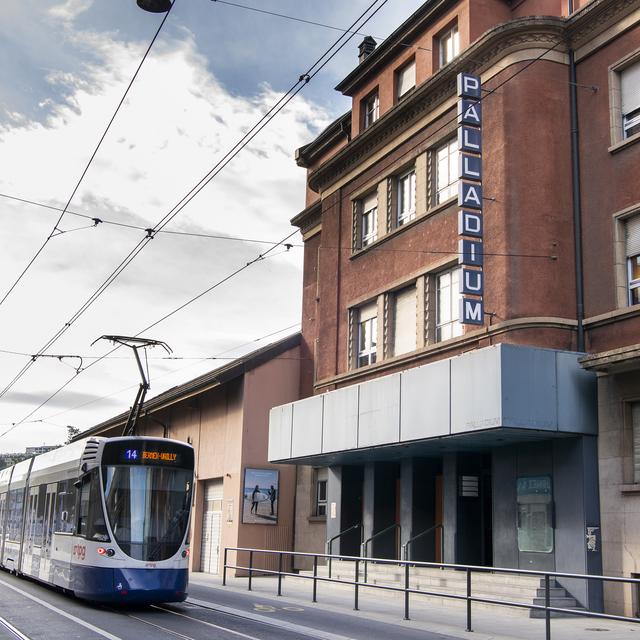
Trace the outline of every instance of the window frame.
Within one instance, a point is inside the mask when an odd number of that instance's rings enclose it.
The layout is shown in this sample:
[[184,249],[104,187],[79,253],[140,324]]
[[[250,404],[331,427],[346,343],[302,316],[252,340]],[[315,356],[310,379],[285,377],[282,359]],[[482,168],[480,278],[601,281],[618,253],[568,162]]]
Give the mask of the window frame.
[[[412,220],[416,218],[417,208],[416,204],[417,196],[417,189],[416,168],[415,165],[399,174],[395,179],[395,195],[396,197],[394,223],[396,228],[403,226]],[[402,208],[403,200],[402,195],[404,191],[402,187],[402,183],[405,179],[409,179],[410,183],[409,189],[412,194],[409,200],[412,201],[412,206],[407,209]]]
[[[363,248],[372,244],[377,240],[378,226],[378,202],[377,193],[374,192],[365,197],[361,198],[360,225],[360,230],[359,247]],[[375,205],[367,208],[367,201],[375,196]],[[370,230],[365,234],[365,222],[367,222],[368,226],[370,222]]]
[[[395,71],[395,98],[397,103],[398,103],[407,98],[414,90],[417,84],[416,69],[416,60],[414,56],[412,59],[406,62]],[[401,85],[401,80],[404,74],[411,69],[413,70],[413,84],[402,93],[400,93]]]
[[[377,298],[372,301],[361,305],[352,310],[355,316],[355,330],[353,333],[354,344],[353,355],[353,364],[354,368],[359,369],[377,363],[377,345],[378,317]],[[366,320],[362,320],[363,311],[368,311]],[[376,315],[370,315],[372,310]]]
[[[326,467],[314,468],[314,486],[313,501],[312,516],[318,518],[326,518],[328,514],[328,472]],[[324,489],[324,500],[321,496],[323,487]]]
[[[438,56],[439,68],[442,68],[450,63],[460,55],[460,34],[457,20],[438,35]],[[451,40],[452,56],[447,59],[447,42]]]
[[[623,111],[622,96],[622,76],[625,71],[640,64],[640,48],[633,51],[626,56],[609,67],[609,90],[611,146],[608,151],[613,152],[617,151],[618,146],[625,146],[634,141],[640,140],[640,103],[626,113]],[[637,131],[628,133],[633,127],[638,127]],[[631,116],[629,123],[626,120]]]
[[[430,205],[432,208],[443,204],[453,200],[457,195],[459,179],[458,174],[458,166],[459,150],[457,136],[453,136],[444,140],[439,144],[433,147],[430,152],[431,158],[432,174],[432,178],[430,182],[431,190]],[[439,188],[440,168],[439,154],[446,148],[447,150],[448,183],[445,187]],[[440,194],[447,191],[448,193],[447,197],[440,198]],[[451,151],[453,146],[455,146],[455,150]],[[451,180],[453,174],[456,178]]]
[[361,110],[362,114],[361,119],[362,127],[362,131],[366,130],[378,121],[380,116],[379,93],[378,88],[377,88],[364,98],[361,100]]
[[[460,321],[459,312],[459,301],[461,296],[459,289],[460,266],[456,265],[434,273],[434,283],[435,305],[433,324],[434,343],[439,343],[448,340],[460,337],[464,334],[464,327]],[[440,321],[440,315],[443,304],[440,297],[441,292],[445,288],[440,286],[440,279],[446,275],[450,275],[450,284],[447,286],[450,290],[450,301],[449,306],[450,318],[443,322]],[[450,335],[443,337],[442,332],[442,328],[451,328]],[[454,285],[453,274],[457,274],[457,279]]]

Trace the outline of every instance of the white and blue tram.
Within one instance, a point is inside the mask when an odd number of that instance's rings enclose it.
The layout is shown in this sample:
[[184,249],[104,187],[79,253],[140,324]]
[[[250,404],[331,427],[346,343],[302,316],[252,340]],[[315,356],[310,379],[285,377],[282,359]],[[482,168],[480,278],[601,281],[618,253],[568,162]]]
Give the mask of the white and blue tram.
[[146,603],[183,601],[187,595],[189,548],[189,526],[194,467],[194,452],[190,445],[168,439],[136,437],[84,439],[22,462],[0,472],[0,567],[70,591],[80,598],[101,602]]

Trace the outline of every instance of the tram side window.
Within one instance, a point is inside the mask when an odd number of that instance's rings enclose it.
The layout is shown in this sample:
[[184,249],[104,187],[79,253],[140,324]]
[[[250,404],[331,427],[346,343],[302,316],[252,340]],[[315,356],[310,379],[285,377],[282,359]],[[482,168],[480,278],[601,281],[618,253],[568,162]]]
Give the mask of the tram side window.
[[71,480],[58,482],[57,489],[56,512],[54,530],[57,533],[74,533],[75,509],[75,487]]
[[83,479],[81,488],[77,535],[82,536],[88,539],[103,542],[109,541],[109,537],[107,531],[102,506],[99,477],[97,468]]
[[21,489],[15,489],[9,492],[9,508],[7,534],[7,540],[15,542],[19,542],[22,528],[22,523],[24,500],[24,489],[20,488]]
[[6,500],[7,494],[6,492],[0,495],[0,542],[4,533],[5,522],[5,518]]

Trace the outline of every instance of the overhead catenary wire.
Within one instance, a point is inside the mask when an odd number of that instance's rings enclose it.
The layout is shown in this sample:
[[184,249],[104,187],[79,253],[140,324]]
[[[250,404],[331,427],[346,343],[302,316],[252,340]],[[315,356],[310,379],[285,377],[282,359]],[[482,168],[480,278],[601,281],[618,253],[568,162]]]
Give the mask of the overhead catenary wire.
[[[21,421],[15,422],[8,425],[10,428],[0,434],[0,438],[9,433],[22,424],[32,424],[42,422],[48,422],[52,419],[70,412],[83,408],[87,406],[123,393],[137,387],[137,385],[131,385],[118,391],[87,401],[75,406],[55,413],[42,419],[28,420],[35,411]],[[291,325],[227,349],[221,352],[216,356],[198,359],[198,362],[192,362],[185,367],[156,376],[156,380],[176,373],[211,359],[223,359],[224,354],[240,349],[280,334],[300,326],[299,322]],[[77,376],[73,376],[67,382],[35,410],[38,410],[54,397],[60,393]],[[96,359],[105,360],[108,354],[96,358]],[[242,356],[235,356],[229,359],[233,360]],[[109,352],[112,353],[118,348],[114,348]]]
[[[219,234],[169,229],[162,229],[155,233],[161,234],[209,239],[234,241],[252,244],[261,244],[270,245],[277,244],[277,241],[262,239],[249,238]],[[97,217],[71,210],[67,210],[67,214],[72,215],[93,221],[94,224],[82,228],[94,228],[99,225],[102,224],[148,233],[150,228],[141,225],[137,225],[110,220],[103,217]],[[11,200],[55,211],[62,211],[62,209],[48,204],[4,193],[0,193],[0,197]],[[292,247],[302,247],[302,244],[291,244]]]
[[[557,48],[561,43],[561,41],[558,41],[551,47],[545,50],[539,55],[535,58],[529,61],[514,73],[507,78],[501,82],[495,87],[487,92],[485,95],[480,98],[481,102],[494,93],[500,88],[512,80],[521,73],[540,60],[549,53]],[[76,375],[70,379],[61,387],[29,414],[24,418],[20,421],[14,424],[11,429],[7,431],[0,434],[0,438],[2,437],[11,430],[23,423],[30,417],[38,411],[41,407],[45,405],[54,397],[70,384],[71,381],[75,379]],[[431,134],[432,136],[436,134],[448,126],[453,122],[457,120],[457,115],[455,117],[448,121],[444,123],[433,132]],[[406,151],[410,151],[414,149],[422,143],[420,141]],[[190,196],[189,195],[204,181],[202,180],[198,184],[185,198]],[[100,360],[96,360],[95,362],[90,364],[84,370],[96,364]],[[163,219],[164,220],[172,214],[173,210]],[[0,398],[6,391],[3,390],[0,394]],[[377,12],[383,5],[382,5],[375,11]],[[374,16],[369,16],[368,20]],[[305,79],[301,75],[301,80]],[[542,256],[545,257],[552,257],[550,256]],[[186,207],[186,202],[185,205],[181,205]],[[182,308],[187,305],[183,305]],[[379,175],[380,171],[379,173],[375,175]],[[274,246],[272,249],[276,248]],[[104,355],[109,355],[108,353]],[[194,194],[197,195],[197,192]],[[346,44],[346,42],[342,45]],[[325,64],[329,62],[327,61]],[[156,326],[155,325],[150,326]],[[293,232],[296,233],[298,232]]]
[[[226,167],[258,134],[337,54],[353,38],[353,34],[343,33],[311,66],[291,87],[240,139],[196,184],[174,207],[150,229],[148,234],[138,242],[130,252],[62,327],[38,350],[38,354],[43,353],[53,345],[97,300],[139,254],[153,238],[156,233],[161,230]],[[352,29],[360,23],[365,24],[378,13],[389,0],[375,0],[359,15],[348,29]],[[22,378],[35,361],[29,361],[0,392],[0,399]],[[276,248],[277,244],[270,249]]]
[[160,33],[176,1],[173,0],[170,8],[163,18],[134,73],[127,87],[91,155],[75,185],[67,201],[51,231],[42,244],[27,264],[18,277],[8,289],[0,300],[0,306],[4,303],[11,294],[52,239],[64,232],[59,229],[60,224],[87,173],[129,92]]

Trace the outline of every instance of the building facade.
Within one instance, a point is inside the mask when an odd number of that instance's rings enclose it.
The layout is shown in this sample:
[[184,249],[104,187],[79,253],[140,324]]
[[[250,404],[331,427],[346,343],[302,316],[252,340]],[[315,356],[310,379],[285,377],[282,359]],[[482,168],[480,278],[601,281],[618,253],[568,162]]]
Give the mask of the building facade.
[[[296,334],[251,353],[146,401],[134,435],[170,438],[190,443],[195,449],[195,486],[191,526],[191,570],[217,574],[222,572],[223,550],[227,547],[243,547],[290,550],[293,543],[293,509],[297,469],[291,467],[267,463],[268,417],[271,406],[296,399],[299,391],[300,335]],[[121,436],[129,413],[123,413],[81,434],[78,439],[96,435],[110,437]],[[255,565],[274,569],[270,559],[256,558]],[[239,564],[246,564],[247,559],[241,556]],[[233,564],[235,555],[228,558]]]
[[[370,555],[428,560],[585,573],[630,574],[640,570],[638,520],[640,445],[638,357],[640,329],[640,181],[640,2],[625,0],[429,0],[379,46],[369,37],[360,44],[359,64],[336,88],[352,100],[352,108],[296,154],[308,174],[307,206],[294,220],[305,240],[303,292],[301,391],[304,399],[274,408],[270,415],[269,460],[298,465],[295,549],[321,552],[327,540],[352,527],[333,543],[333,551],[358,556],[361,542],[381,532],[365,549]],[[564,584],[583,606],[631,614],[637,605],[630,589],[575,583]],[[479,79],[476,95],[465,93],[460,77]]]

